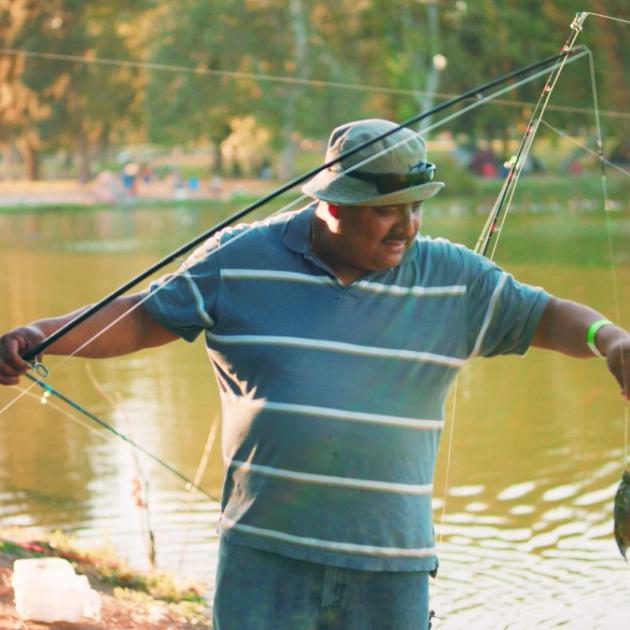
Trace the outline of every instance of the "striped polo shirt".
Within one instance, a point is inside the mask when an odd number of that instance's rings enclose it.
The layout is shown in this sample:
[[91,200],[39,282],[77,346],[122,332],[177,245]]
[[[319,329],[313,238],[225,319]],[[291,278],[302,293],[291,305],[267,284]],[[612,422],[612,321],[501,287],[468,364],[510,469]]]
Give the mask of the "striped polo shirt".
[[221,534],[230,542],[313,562],[363,570],[401,571],[434,569],[437,564],[433,535],[431,503],[435,460],[444,419],[444,403],[450,386],[465,361],[471,357],[525,352],[549,297],[543,290],[524,285],[486,259],[446,240],[418,237],[398,266],[382,271],[368,272],[347,286],[340,283],[330,269],[310,251],[309,236],[313,206],[257,223],[227,229],[201,246],[176,272],[152,283],[145,308],[163,326],[191,342],[203,331],[222,399],[225,476],[222,498]]

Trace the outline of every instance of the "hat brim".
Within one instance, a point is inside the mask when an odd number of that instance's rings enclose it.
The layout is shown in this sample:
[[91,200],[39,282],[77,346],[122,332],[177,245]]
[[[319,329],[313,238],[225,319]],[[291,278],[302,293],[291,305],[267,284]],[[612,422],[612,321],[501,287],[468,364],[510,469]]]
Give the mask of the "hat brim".
[[378,193],[376,187],[363,181],[331,171],[327,169],[321,172],[302,186],[302,192],[317,199],[340,205],[392,205],[417,202],[433,197],[445,186],[444,182],[434,181],[384,194]]

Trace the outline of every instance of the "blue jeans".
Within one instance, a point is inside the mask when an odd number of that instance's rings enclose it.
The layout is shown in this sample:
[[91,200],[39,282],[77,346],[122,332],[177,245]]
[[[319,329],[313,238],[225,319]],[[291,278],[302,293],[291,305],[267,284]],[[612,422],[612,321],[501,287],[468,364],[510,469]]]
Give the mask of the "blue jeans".
[[214,599],[213,630],[426,630],[428,626],[428,572],[390,572],[360,571],[302,561],[267,552],[228,543],[221,540]]

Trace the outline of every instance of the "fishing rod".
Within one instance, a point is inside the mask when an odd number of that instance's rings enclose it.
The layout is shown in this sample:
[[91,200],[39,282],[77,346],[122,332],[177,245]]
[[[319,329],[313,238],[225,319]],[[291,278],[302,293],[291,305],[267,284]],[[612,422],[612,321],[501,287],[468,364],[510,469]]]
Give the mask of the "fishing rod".
[[[184,251],[192,247],[250,211],[282,193],[289,188],[305,180],[325,168],[404,127],[419,121],[468,98],[476,97],[476,102],[464,109],[464,111],[488,98],[481,96],[481,92],[514,78],[541,68],[579,51],[575,50],[552,56],[493,80],[440,105],[426,113],[413,117],[379,137],[358,147],[354,150],[311,171],[266,196],[258,202],[237,213],[180,248],[145,272],[102,300],[79,318],[69,323],[74,326],[123,292],[158,268]],[[215,497],[180,472],[88,410],[42,380],[27,373],[27,377],[44,390],[43,397],[47,398],[51,395],[59,399],[141,452],[185,483],[188,488],[195,488],[211,499],[216,501]],[[32,356],[36,356],[48,345],[62,335],[52,336],[29,351]],[[47,376],[47,370],[43,365],[35,363],[31,365],[39,376]],[[570,61],[576,61],[589,51],[583,47]],[[449,121],[452,115],[444,119]]]
[[[551,95],[568,59],[567,55],[560,55],[555,63],[545,84],[522,139],[517,152],[511,161],[509,171],[504,181],[502,188],[476,244],[474,251],[486,257],[494,236],[496,237],[494,247],[489,257],[492,261],[498,242],[498,235],[507,215],[518,181]],[[579,12],[575,17],[570,26],[571,30],[562,50],[567,53],[575,49],[575,42],[583,28],[583,24],[589,13]]]
[[217,497],[212,495],[196,483],[164,461],[124,434],[115,429],[114,427],[68,397],[52,386],[38,378],[26,372],[25,376],[41,387],[44,391],[44,400],[51,395],[61,400],[105,429],[117,437],[121,439],[166,469],[185,483],[187,489],[193,488],[199,491],[213,501],[218,501]]
[[[115,435],[135,446],[135,443],[127,438],[111,427],[103,420],[88,412],[82,407],[78,403],[74,403],[69,397],[63,395],[58,391],[38,379],[28,376],[32,380],[44,390],[43,396],[43,400],[47,399],[51,394],[70,405],[76,410],[82,413],[100,425],[106,428]],[[477,107],[491,99],[499,95],[504,93],[510,89],[504,87],[491,94],[480,97],[476,99],[458,112],[446,116],[436,123],[428,126],[426,130],[427,132]],[[536,73],[520,80],[516,85],[520,85],[537,78],[546,72],[546,70],[538,70]],[[46,368],[40,364],[32,366],[40,376],[46,376],[47,372]],[[569,63],[577,61],[584,55],[588,54],[588,50],[584,50],[579,54],[568,60]],[[163,465],[165,463],[144,449],[140,449],[155,461]],[[175,472],[176,476],[190,484],[190,480],[179,473]],[[169,471],[173,470],[170,466],[165,466]],[[193,482],[190,486],[197,487],[196,483]]]
[[482,93],[496,86],[532,72],[540,68],[557,63],[580,52],[584,53],[584,47],[574,47],[515,70],[462,93],[458,96],[446,101],[426,112],[412,116],[393,128],[340,155],[336,158],[320,165],[294,178],[213,226],[181,246],[126,282],[96,303],[83,311],[56,331],[24,353],[21,357],[28,362],[33,362],[44,350],[108,304],[150,276],[220,231],[298,185],[305,182],[319,173],[393,134],[472,97],[480,100]]

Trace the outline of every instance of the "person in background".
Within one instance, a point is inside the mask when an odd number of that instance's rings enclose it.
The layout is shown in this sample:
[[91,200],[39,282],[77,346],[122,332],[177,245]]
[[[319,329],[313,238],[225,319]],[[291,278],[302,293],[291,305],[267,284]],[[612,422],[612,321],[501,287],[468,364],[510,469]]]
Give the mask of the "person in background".
[[[582,358],[601,355],[627,400],[630,396],[630,334],[593,309],[520,282],[488,260],[459,245],[419,235],[423,203],[438,193],[445,184],[435,180],[435,166],[427,161],[425,141],[410,129],[401,129],[318,174],[302,188],[314,200],[304,208],[249,225],[225,229],[194,252],[176,273],[164,276],[142,292],[118,298],[48,348],[51,354],[70,354],[107,325],[126,313],[107,333],[95,338],[77,353],[88,358],[116,356],[182,339],[192,343],[202,332],[222,396],[225,473],[213,621],[217,630],[274,629],[408,630],[428,627],[428,582],[439,566],[433,536],[431,503],[434,466],[444,419],[443,404],[457,373],[469,359],[527,352],[530,345]],[[76,312],[15,328],[0,337],[0,383],[14,384],[28,367],[21,355],[75,316]],[[394,128],[390,121],[371,119],[343,124],[331,133],[325,160],[329,161]]]

